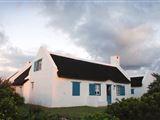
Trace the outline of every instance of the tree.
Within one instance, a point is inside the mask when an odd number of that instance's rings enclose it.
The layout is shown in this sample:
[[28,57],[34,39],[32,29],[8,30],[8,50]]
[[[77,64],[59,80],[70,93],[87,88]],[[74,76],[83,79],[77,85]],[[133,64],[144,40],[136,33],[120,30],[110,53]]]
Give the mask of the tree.
[[144,95],[150,95],[157,92],[160,92],[160,75],[158,74],[153,74],[153,75],[155,78],[154,82],[151,83],[148,88],[149,88],[148,93]]

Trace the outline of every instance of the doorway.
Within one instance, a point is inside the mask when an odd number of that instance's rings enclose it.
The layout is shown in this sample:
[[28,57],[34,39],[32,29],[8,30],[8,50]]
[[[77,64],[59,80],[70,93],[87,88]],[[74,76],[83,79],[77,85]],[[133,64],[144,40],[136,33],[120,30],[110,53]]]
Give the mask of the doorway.
[[107,84],[109,85],[106,85],[106,89],[107,99],[108,104],[111,104],[112,103],[112,99],[111,95],[112,97],[111,92],[112,92],[111,89],[111,85]]

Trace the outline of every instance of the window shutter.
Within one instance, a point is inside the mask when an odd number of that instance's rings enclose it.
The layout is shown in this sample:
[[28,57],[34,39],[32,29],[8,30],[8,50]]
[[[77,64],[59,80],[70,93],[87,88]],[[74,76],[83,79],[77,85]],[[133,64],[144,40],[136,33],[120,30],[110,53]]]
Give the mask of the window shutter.
[[89,95],[95,95],[95,84],[89,84]]
[[80,96],[80,82],[73,82],[72,85],[72,95],[75,96]]
[[125,95],[125,86],[123,86],[123,95]]
[[121,86],[120,89],[120,95],[125,95],[125,86]]

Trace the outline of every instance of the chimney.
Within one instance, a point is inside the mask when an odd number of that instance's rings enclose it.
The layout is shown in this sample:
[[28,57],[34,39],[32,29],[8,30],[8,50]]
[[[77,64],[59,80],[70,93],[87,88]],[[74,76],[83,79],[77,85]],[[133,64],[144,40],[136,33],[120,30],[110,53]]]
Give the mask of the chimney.
[[111,56],[110,61],[111,64],[114,65],[120,65],[120,56]]

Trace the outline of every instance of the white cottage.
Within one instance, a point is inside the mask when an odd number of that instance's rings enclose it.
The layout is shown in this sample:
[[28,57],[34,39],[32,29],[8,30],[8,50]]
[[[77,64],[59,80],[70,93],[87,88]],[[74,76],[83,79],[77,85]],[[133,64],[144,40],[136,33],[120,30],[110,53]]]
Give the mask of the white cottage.
[[45,49],[46,48],[41,47],[37,55],[33,61],[29,63],[22,69],[9,79],[13,81],[13,85],[16,89],[16,92],[25,98],[25,102],[27,103],[45,106],[48,107],[60,107],[83,106],[103,106],[114,103],[117,99],[121,100],[123,98],[127,98],[131,97],[131,92],[130,94],[131,88],[130,79],[125,72],[119,65],[119,57],[115,56],[110,59],[112,64],[96,63],[98,62],[88,61],[52,53]]

